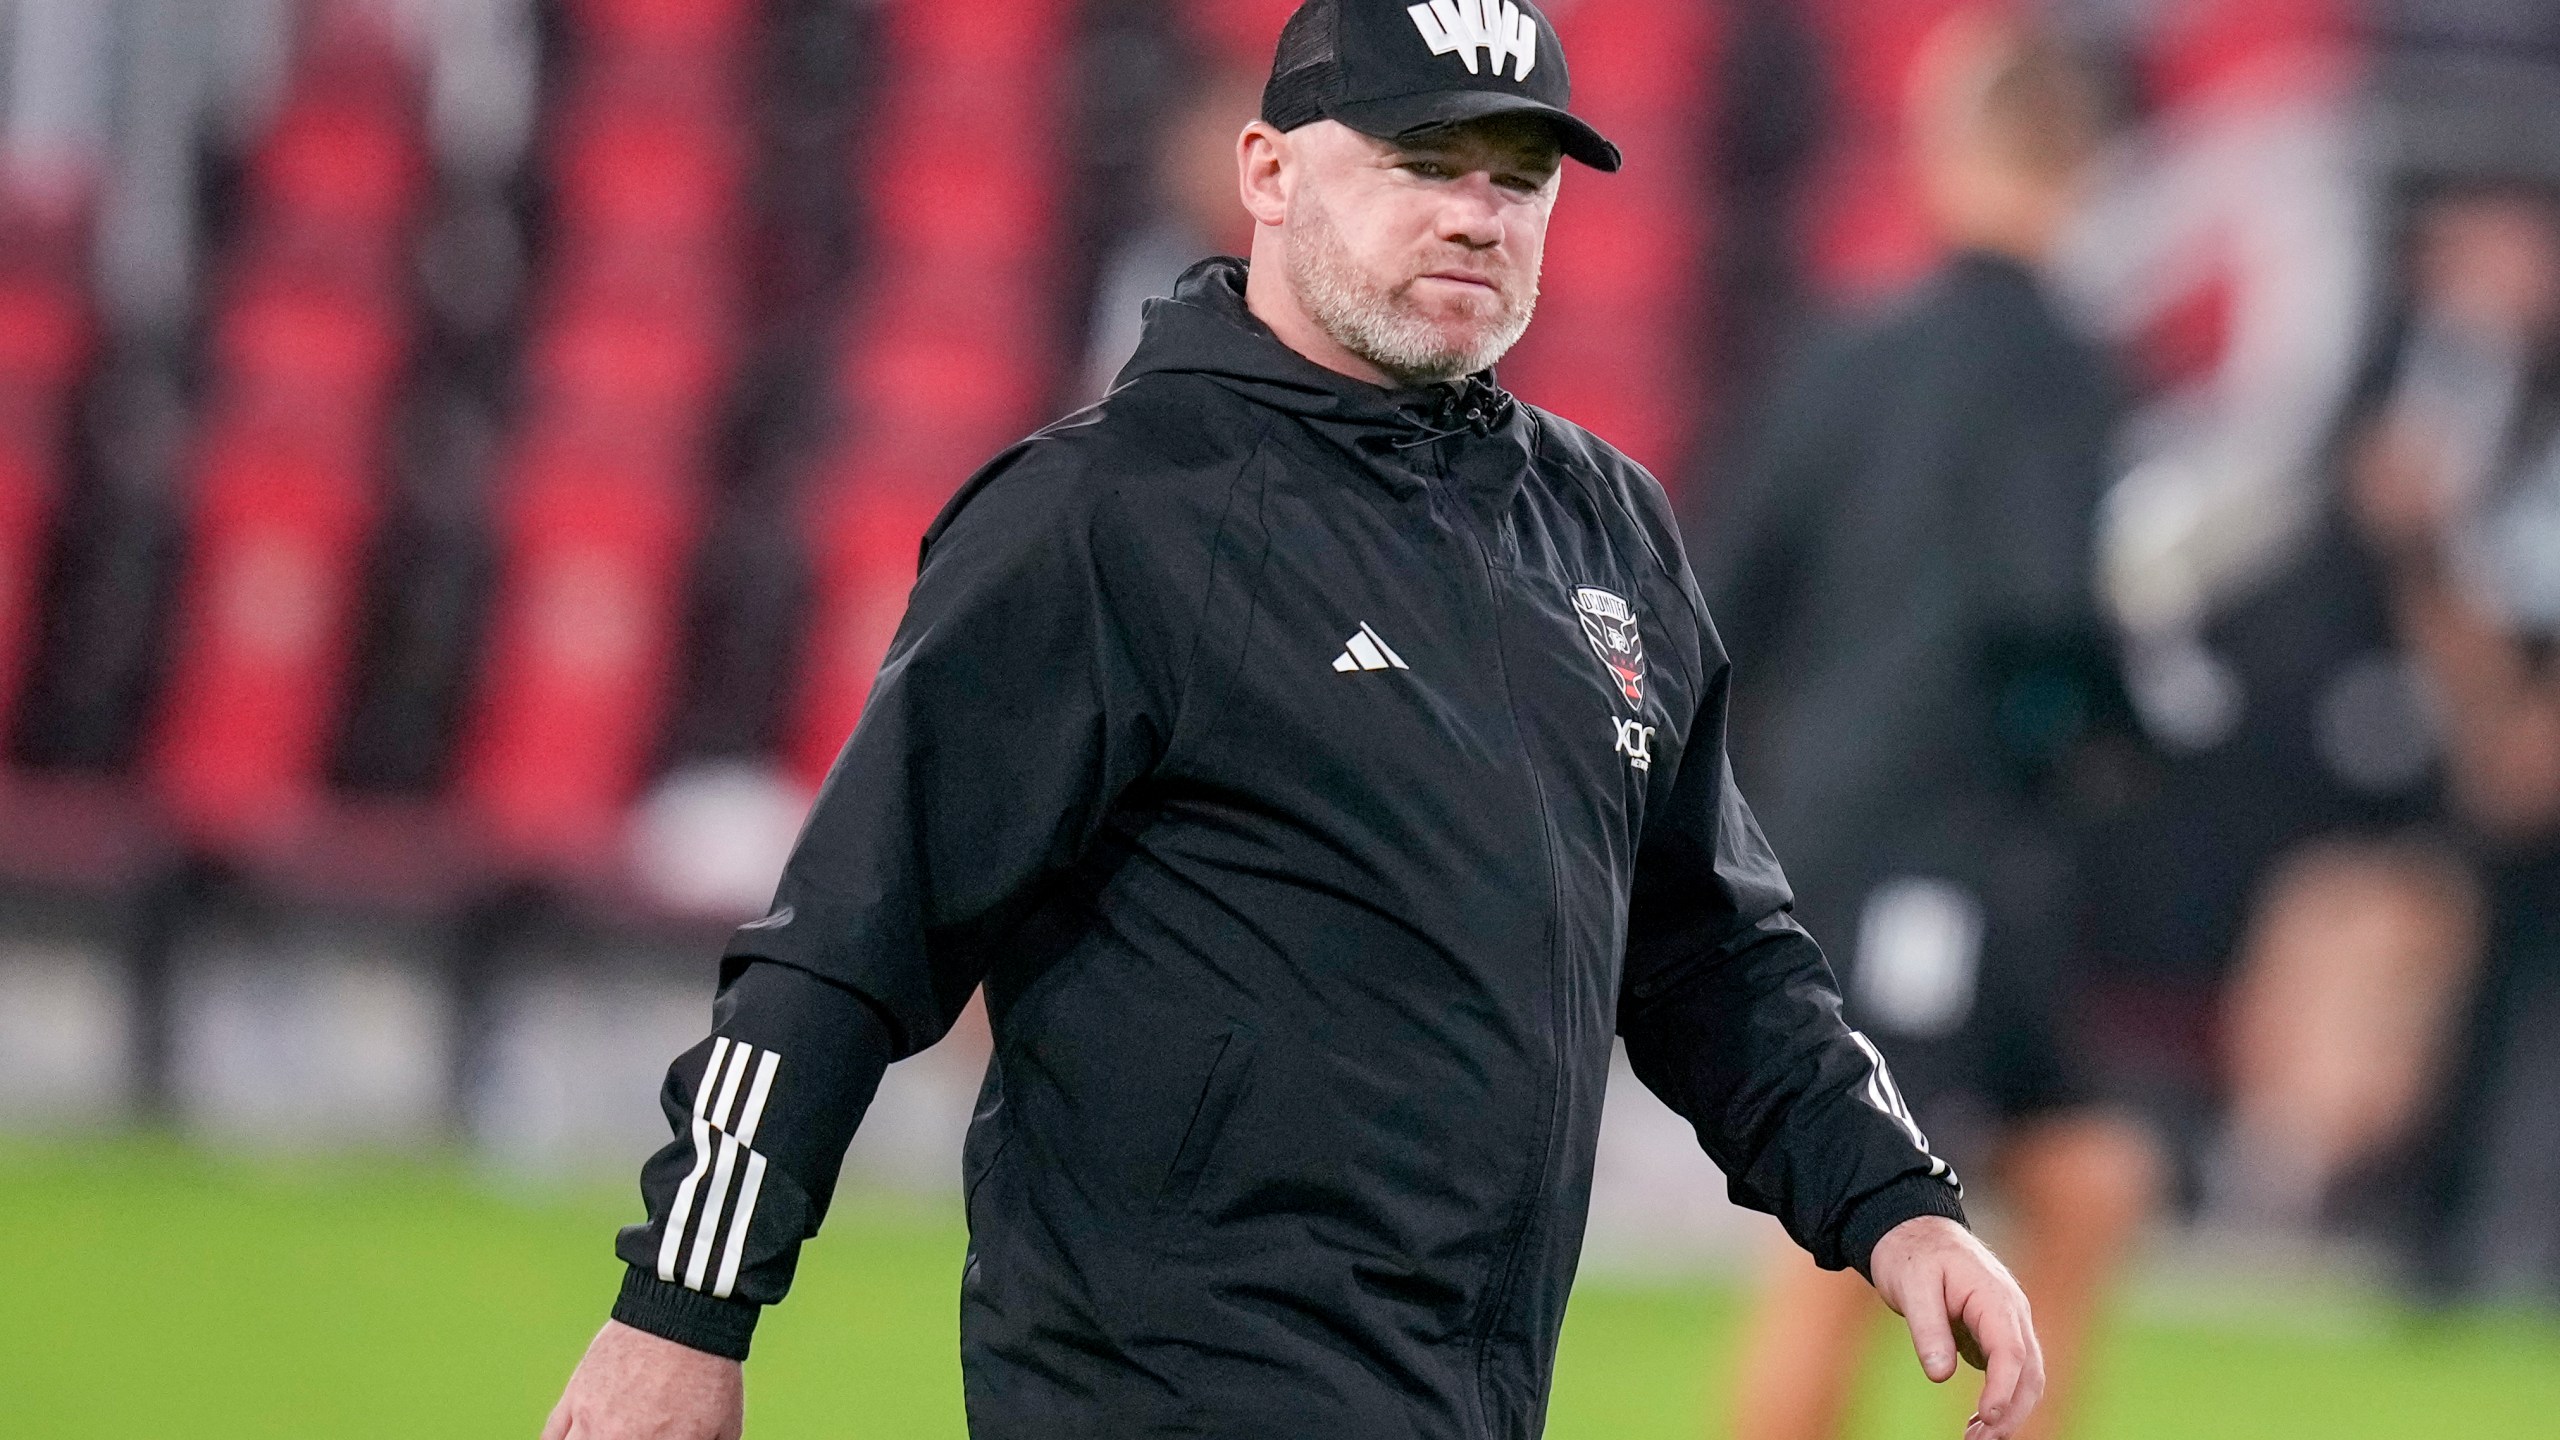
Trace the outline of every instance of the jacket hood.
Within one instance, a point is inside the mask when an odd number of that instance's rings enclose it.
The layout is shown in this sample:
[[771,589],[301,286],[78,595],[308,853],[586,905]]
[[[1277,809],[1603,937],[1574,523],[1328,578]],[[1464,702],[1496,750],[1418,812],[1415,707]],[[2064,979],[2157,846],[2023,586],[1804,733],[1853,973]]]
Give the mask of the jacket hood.
[[1114,388],[1155,372],[1202,374],[1262,405],[1307,418],[1403,431],[1420,440],[1469,433],[1488,437],[1510,425],[1520,407],[1496,382],[1490,369],[1456,382],[1403,389],[1385,389],[1330,370],[1287,347],[1245,304],[1246,260],[1221,255],[1198,263],[1181,277],[1171,298],[1147,301],[1142,342]]

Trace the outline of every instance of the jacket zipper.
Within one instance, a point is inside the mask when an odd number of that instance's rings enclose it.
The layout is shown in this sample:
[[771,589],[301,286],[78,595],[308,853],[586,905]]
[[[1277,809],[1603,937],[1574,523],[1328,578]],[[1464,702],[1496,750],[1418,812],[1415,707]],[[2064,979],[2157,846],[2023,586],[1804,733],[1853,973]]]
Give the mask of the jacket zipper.
[[[1567,990],[1560,972],[1563,943],[1562,885],[1552,808],[1547,798],[1545,779],[1527,739],[1527,730],[1512,683],[1505,639],[1508,608],[1496,579],[1497,565],[1465,495],[1449,496],[1478,559],[1493,614],[1495,658],[1535,800],[1541,846],[1549,880],[1547,939],[1549,1117],[1543,1130],[1536,1160],[1496,1271],[1497,1279],[1478,1328],[1475,1369],[1480,1420],[1491,1420],[1484,1385],[1494,1341],[1511,1306],[1529,1240],[1536,1230],[1540,1201],[1551,1189],[1549,1178],[1566,1101],[1562,1050],[1565,1028],[1556,1011]],[[1452,483],[1445,463],[1440,468],[1443,484]]]

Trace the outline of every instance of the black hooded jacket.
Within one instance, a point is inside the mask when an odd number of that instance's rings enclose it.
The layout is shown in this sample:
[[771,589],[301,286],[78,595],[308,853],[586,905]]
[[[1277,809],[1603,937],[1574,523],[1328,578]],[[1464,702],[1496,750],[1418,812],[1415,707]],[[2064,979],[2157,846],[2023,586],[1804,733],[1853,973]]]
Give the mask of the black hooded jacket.
[[664,1099],[678,1134],[643,1175],[651,1220],[623,1232],[623,1321],[713,1352],[743,1356],[758,1306],[780,1299],[883,1065],[936,1042],[983,984],[996,1047],[965,1153],[971,1247],[960,1294],[968,1415],[980,1440],[1128,1437],[1531,1437],[1541,1430],[1554,1349],[1580,1245],[1613,1033],[1647,1084],[1691,1120],[1743,1203],[1775,1212],[1824,1265],[1861,1265],[1886,1229],[1921,1213],[1962,1217],[1954,1180],[1910,1124],[1872,1047],[1846,1027],[1823,955],[1789,917],[1786,884],[1731,780],[1723,749],[1727,668],[1654,479],[1585,432],[1477,380],[1395,394],[1330,373],[1284,347],[1244,309],[1242,262],[1213,260],[1150,310],[1144,346],[1108,399],[1013,448],[968,483],[929,532],[908,614],[766,916],[729,946],[715,1036],[673,1066]]

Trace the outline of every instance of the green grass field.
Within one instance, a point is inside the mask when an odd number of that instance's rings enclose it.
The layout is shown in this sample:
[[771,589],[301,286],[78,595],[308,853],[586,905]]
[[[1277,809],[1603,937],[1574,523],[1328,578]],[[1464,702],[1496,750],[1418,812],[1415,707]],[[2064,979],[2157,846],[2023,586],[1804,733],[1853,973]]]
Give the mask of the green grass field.
[[[637,1202],[614,1192],[508,1194],[457,1166],[384,1161],[257,1165],[209,1159],[164,1142],[0,1148],[0,1435],[37,1440],[228,1440],[238,1437],[531,1437],[617,1283],[608,1238]],[[2264,1440],[2269,1437],[2549,1440],[2560,1435],[2560,1322],[2521,1316],[2415,1320],[2372,1300],[2303,1302],[2268,1293],[2191,1318],[2154,1303],[2121,1323],[2094,1382],[2084,1434],[2094,1440]],[[850,1196],[809,1256],[794,1300],[767,1320],[751,1375],[754,1440],[960,1438],[954,1290],[963,1237],[948,1211]],[[1590,1282],[1576,1295],[1564,1343],[1550,1435],[1562,1440],[1708,1440],[1739,1311],[1731,1291],[1699,1283],[1645,1287]],[[1863,1403],[1860,1440],[1957,1435],[1966,1396],[1934,1392],[1882,1332]]]

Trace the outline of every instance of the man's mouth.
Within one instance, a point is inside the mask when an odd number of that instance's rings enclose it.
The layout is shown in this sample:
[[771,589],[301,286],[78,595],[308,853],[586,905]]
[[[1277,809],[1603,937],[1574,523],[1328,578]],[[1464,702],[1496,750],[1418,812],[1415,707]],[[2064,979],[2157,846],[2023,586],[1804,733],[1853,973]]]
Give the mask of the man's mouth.
[[1462,272],[1437,271],[1425,273],[1421,278],[1474,287],[1498,295],[1500,291],[1498,285],[1488,277]]

